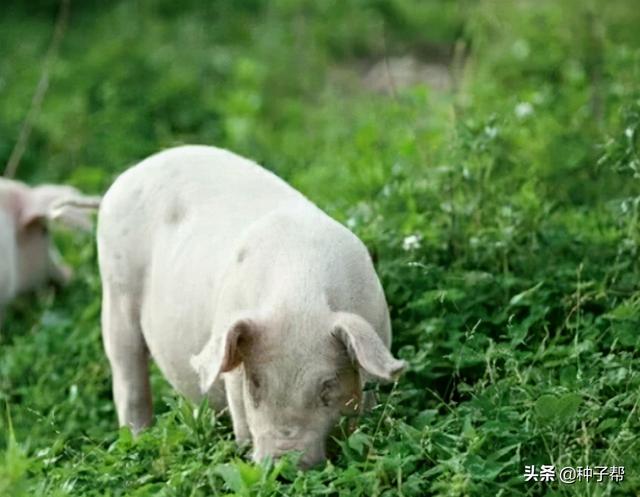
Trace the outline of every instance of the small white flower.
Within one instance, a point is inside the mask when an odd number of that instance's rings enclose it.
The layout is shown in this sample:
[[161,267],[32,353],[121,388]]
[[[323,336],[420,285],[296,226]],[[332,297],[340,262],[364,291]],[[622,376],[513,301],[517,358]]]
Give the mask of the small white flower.
[[39,450],[38,450],[35,455],[39,458],[42,458],[50,453],[50,448],[44,448]]
[[357,225],[357,221],[354,217],[350,217],[346,220],[346,224],[349,229],[354,229]]
[[514,110],[516,117],[520,119],[523,119],[533,114],[534,110],[532,104],[528,102],[519,102],[516,106]]
[[405,251],[418,250],[421,246],[421,236],[417,234],[413,234],[405,237],[403,241],[402,246]]
[[498,128],[494,126],[485,126],[484,131],[487,136],[489,139],[493,139],[497,136],[498,132]]
[[625,129],[625,133],[626,137],[630,140],[633,138],[634,130],[630,127],[629,127]]

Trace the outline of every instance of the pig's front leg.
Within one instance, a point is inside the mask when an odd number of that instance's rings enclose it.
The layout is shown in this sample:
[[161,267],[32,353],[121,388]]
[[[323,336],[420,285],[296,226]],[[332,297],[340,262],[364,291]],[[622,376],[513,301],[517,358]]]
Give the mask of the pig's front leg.
[[120,426],[128,426],[136,434],[151,423],[152,415],[152,403],[148,367],[148,352],[140,329],[136,301],[128,295],[111,289],[109,283],[105,281],[103,291],[102,328],[104,345],[111,366],[113,393]]
[[239,444],[250,442],[251,438],[245,412],[243,389],[243,374],[242,367],[238,367],[234,370],[226,374],[224,378],[227,397],[227,401],[232,421],[236,442]]

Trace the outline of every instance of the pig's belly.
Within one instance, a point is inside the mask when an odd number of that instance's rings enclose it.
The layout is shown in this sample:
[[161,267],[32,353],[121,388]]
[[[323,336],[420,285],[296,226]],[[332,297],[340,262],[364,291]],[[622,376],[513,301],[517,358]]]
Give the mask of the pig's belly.
[[190,358],[199,351],[200,342],[207,337],[197,329],[192,328],[185,324],[176,316],[172,316],[172,309],[168,308],[161,313],[155,312],[143,313],[142,321],[143,334],[152,358],[160,370],[175,390],[195,402],[201,398],[198,376],[190,365]]
[[[216,283],[219,278],[217,268],[203,263],[203,254],[198,252],[207,248],[191,245],[191,250],[186,253],[178,248],[160,245],[146,283],[141,315],[142,331],[148,348],[153,359],[169,383],[181,394],[194,401],[199,401],[202,397],[199,384],[199,376],[190,364],[191,357],[201,351],[210,336],[213,324]],[[220,391],[212,391],[209,398],[218,406],[225,400]]]
[[[158,315],[143,315],[142,324],[144,336],[151,356],[165,378],[176,391],[190,400],[197,403],[201,401],[203,397],[199,383],[199,377],[190,364],[191,357],[199,352],[208,338],[208,334],[203,333],[201,328],[192,328],[186,325],[167,326]],[[226,399],[223,383],[220,379],[207,394],[211,406],[218,411],[226,405]],[[176,322],[170,318],[169,322]]]

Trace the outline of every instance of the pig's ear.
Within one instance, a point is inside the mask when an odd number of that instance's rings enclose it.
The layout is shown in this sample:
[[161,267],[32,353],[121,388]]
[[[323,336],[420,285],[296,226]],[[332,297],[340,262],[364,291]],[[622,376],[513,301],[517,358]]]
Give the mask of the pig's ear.
[[100,197],[87,197],[72,187],[61,185],[44,185],[37,187],[26,189],[20,192],[18,202],[18,223],[19,227],[25,227],[37,221],[58,221],[68,227],[90,230],[92,225],[90,217],[88,213],[90,209],[96,209],[99,205]]
[[48,218],[52,220],[60,223],[70,228],[75,228],[87,231],[91,231],[93,225],[90,213],[95,211],[100,207],[101,197],[97,196],[89,196],[78,194],[70,197],[64,197],[54,202],[51,206],[48,213]]
[[52,205],[58,200],[76,193],[73,188],[64,186],[45,185],[31,188],[26,187],[20,190],[18,197],[18,226],[22,228],[27,226],[35,222],[45,221],[49,219]]
[[406,367],[405,361],[395,359],[371,325],[361,317],[355,314],[339,312],[337,317],[332,334],[342,342],[346,348],[350,357],[369,375],[381,381],[394,381]]
[[235,321],[222,336],[213,336],[199,354],[192,356],[190,363],[199,376],[201,393],[206,394],[221,374],[228,372],[240,365],[245,355],[255,333],[255,325],[253,321],[247,318],[242,318]]

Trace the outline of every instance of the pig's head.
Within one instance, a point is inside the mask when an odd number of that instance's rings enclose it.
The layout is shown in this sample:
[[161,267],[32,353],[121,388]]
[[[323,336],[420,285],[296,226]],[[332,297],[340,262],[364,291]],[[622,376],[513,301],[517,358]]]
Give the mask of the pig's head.
[[72,271],[62,264],[60,255],[50,239],[48,228],[48,221],[58,221],[66,226],[87,229],[91,227],[91,221],[85,209],[72,207],[69,202],[91,200],[97,202],[96,197],[86,197],[74,188],[68,186],[46,185],[31,188],[17,181],[0,179],[0,208],[12,223],[10,227],[14,232],[8,235],[15,237],[17,289],[19,292],[30,290],[48,281],[52,281],[60,284],[67,283]]
[[[300,463],[305,468],[324,461],[326,439],[342,414],[353,415],[359,413],[362,396],[361,375],[383,381],[393,381],[405,367],[404,361],[395,360],[370,324],[358,315],[341,312],[331,312],[328,319],[308,319],[297,323],[284,320],[255,317],[244,317],[236,320],[227,330],[218,353],[209,366],[200,369],[203,390],[208,390],[220,373],[233,372],[242,375],[244,407],[253,444],[253,459],[258,461],[268,456],[275,458],[289,451],[302,452]],[[198,366],[201,357],[195,356],[194,366]],[[292,329],[301,326],[305,328],[302,332]]]

